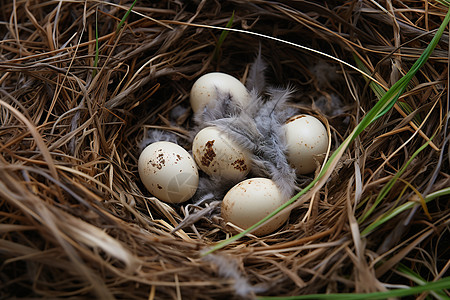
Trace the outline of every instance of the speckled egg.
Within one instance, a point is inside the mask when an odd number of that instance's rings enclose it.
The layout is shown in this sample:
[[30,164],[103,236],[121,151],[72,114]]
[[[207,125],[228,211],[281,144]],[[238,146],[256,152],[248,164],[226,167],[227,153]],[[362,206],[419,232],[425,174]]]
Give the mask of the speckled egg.
[[[284,198],[275,183],[271,179],[263,178],[250,178],[239,183],[229,190],[222,201],[221,212],[222,217],[226,222],[230,222],[244,229],[247,229],[271,213],[280,206],[285,203],[288,199]],[[268,234],[273,232],[286,222],[289,216],[289,211],[279,214],[272,219],[261,226],[251,233],[259,236]]]
[[200,169],[210,176],[213,175],[228,179],[242,179],[249,173],[251,166],[251,156],[249,152],[241,147],[216,127],[207,127],[198,132],[193,141],[192,154],[193,152],[194,159]]
[[217,92],[228,93],[231,95],[233,101],[237,104],[243,105],[249,102],[250,97],[246,88],[239,80],[232,76],[221,72],[212,72],[204,75],[197,79],[191,89],[190,96],[190,102],[194,113],[200,111],[207,105],[214,105],[217,98]]
[[163,201],[170,203],[180,203],[188,200],[193,196],[197,189],[199,180],[198,170],[193,158],[184,148],[174,143],[163,141],[150,144],[142,151],[138,161],[138,169],[140,177],[144,185],[154,196]]
[[287,148],[287,155],[289,163],[296,169],[297,174],[307,174],[315,171],[316,167],[315,159],[319,162],[323,162],[323,157],[319,157],[318,155],[325,154],[328,147],[328,135],[325,126],[316,118],[310,115],[300,114],[302,115],[297,115],[287,120],[284,126],[286,136]]

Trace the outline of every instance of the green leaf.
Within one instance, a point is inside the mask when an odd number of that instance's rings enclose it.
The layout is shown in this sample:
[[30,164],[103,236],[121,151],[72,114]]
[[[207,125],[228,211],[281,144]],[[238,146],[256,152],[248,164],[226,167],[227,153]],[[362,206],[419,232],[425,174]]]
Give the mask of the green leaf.
[[[395,289],[388,291],[384,292],[366,293],[367,294],[362,293],[358,294],[354,293],[326,294],[321,294],[307,295],[287,297],[260,297],[256,299],[263,300],[298,300],[315,299],[322,300],[320,299],[341,300],[369,300],[384,299],[398,297],[405,297],[410,296],[417,295],[424,292],[437,291],[450,288],[450,277],[446,277],[434,282],[428,282],[421,285],[408,288],[404,289]],[[444,298],[448,300],[448,297]]]
[[[413,112],[413,108],[407,103],[402,101],[399,101],[398,104],[404,112],[408,115],[412,113]],[[422,122],[422,119],[419,114],[416,114],[413,118],[412,120],[417,127],[419,127]]]
[[[382,215],[375,221],[368,226],[361,232],[361,236],[366,236],[375,230],[376,228],[385,223],[399,214],[407,210],[411,210],[414,206],[421,205],[416,202],[411,201],[401,205],[397,207],[391,211]],[[450,197],[450,186],[449,188],[445,188],[430,194],[425,197],[425,203],[427,203],[442,196]]]
[[[409,279],[413,281],[417,284],[422,286],[428,283],[422,276],[404,265],[400,263],[399,263],[397,267],[397,271],[404,276]],[[444,291],[440,290],[434,290],[429,292],[438,299],[449,299],[449,298],[445,293]]]
[[137,2],[137,0],[135,0],[125,14],[121,20],[121,21],[118,25],[116,31],[116,33],[118,33],[122,27],[132,10],[135,5]]
[[[429,140],[417,150],[415,151],[405,164],[394,176],[382,189],[378,195],[375,201],[368,211],[358,220],[359,225],[360,224],[369,217],[378,205],[384,198],[389,192],[402,174],[406,171],[407,168],[417,155],[428,146],[431,140]],[[366,234],[367,234],[366,230],[362,232]]]
[[435,1],[445,6],[450,7],[450,1],[448,0],[437,0]]
[[[386,93],[385,89],[379,84],[377,82],[371,81],[369,82],[369,78],[365,76],[365,79],[369,84],[370,87],[377,97],[379,99],[381,99]],[[397,103],[402,110],[408,115],[412,113],[413,111],[412,107],[407,103],[402,101],[397,102]],[[354,59],[359,69],[364,72],[368,74],[369,74],[369,70],[359,58],[358,56],[354,55]],[[419,115],[415,115],[412,120],[417,127],[419,127],[422,121]],[[392,102],[392,105],[388,106],[384,111],[380,113],[380,116],[387,112],[387,111],[391,109],[395,102]],[[402,95],[400,93],[398,96]]]
[[[223,43],[227,36],[228,36],[229,32],[228,30],[223,30],[220,35],[217,43],[215,49],[214,53],[213,58],[215,61],[218,60],[219,56],[220,49]],[[233,11],[230,19],[226,25],[226,28],[231,28],[232,25],[234,20],[234,11]]]

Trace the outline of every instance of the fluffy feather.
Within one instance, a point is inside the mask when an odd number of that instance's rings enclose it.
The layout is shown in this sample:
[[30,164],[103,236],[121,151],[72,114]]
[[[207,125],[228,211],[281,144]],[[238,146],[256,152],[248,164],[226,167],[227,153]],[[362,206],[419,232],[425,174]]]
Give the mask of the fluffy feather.
[[222,178],[215,176],[209,176],[201,172],[200,173],[198,189],[192,198],[193,204],[189,204],[186,206],[187,212],[186,216],[183,220],[172,232],[174,232],[178,230],[192,225],[204,217],[211,217],[220,213],[220,204],[227,191],[233,186],[238,183],[238,180],[225,180]]
[[209,202],[217,200],[222,200],[226,192],[233,186],[238,183],[237,180],[226,180],[220,177],[216,176],[209,176],[201,172],[199,180],[199,184],[196,192],[193,197],[194,204],[199,205],[205,202]]
[[171,132],[154,129],[147,132],[147,136],[143,139],[141,143],[140,148],[141,151],[147,146],[152,143],[160,141],[167,141],[175,143],[179,144],[178,143],[177,135]]
[[[229,93],[224,93],[217,89],[217,99],[210,105],[195,114],[194,119],[196,126],[192,131],[192,140],[202,128],[209,126],[216,126],[238,144],[252,154],[252,175],[271,178],[277,185],[286,199],[292,196],[296,188],[296,179],[295,170],[289,165],[286,155],[286,144],[283,125],[288,118],[295,114],[295,110],[287,105],[293,91],[290,87],[286,88],[267,88],[264,76],[266,65],[259,52],[250,69],[247,87],[250,91],[250,101],[245,105],[236,102]],[[217,190],[218,186],[213,186],[209,191]]]
[[333,93],[328,96],[329,97],[321,96],[317,99],[317,100],[313,102],[313,108],[319,110],[324,114],[330,116],[336,116],[342,114],[344,111],[342,107],[344,106],[338,95],[337,95]]
[[239,114],[239,113],[243,108],[240,102],[235,101],[235,100],[230,93],[221,91],[222,90],[218,89],[216,91],[217,96],[217,100],[210,105],[206,106],[200,111],[194,114],[194,121],[196,125],[191,131],[192,140],[198,132],[205,127],[210,126],[210,122],[220,119],[224,119],[233,117]]
[[260,45],[258,54],[254,62],[250,68],[249,73],[248,80],[247,78],[246,86],[249,91],[256,91],[257,94],[260,95],[264,92],[266,85],[265,75],[265,71],[267,66],[265,62],[263,60],[261,54],[261,45]]
[[243,108],[238,114],[225,118],[217,119],[209,122],[206,124],[216,126],[229,136],[242,147],[248,150],[252,153],[252,173],[257,176],[272,178],[286,198],[290,198],[295,190],[296,184],[295,170],[288,164],[286,156],[286,143],[284,134],[283,125],[289,116],[293,115],[296,112],[285,103],[289,100],[292,92],[291,88],[283,89],[273,89],[268,89],[269,99],[265,101],[258,95],[256,89],[251,92],[251,100],[247,107]]

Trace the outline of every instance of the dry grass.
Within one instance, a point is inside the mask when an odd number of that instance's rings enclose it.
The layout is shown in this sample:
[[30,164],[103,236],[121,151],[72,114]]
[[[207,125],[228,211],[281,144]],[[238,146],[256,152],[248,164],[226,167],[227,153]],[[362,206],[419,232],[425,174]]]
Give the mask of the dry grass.
[[[383,214],[404,203],[418,198],[415,188],[423,197],[450,185],[448,139],[448,31],[443,37],[429,61],[421,70],[401,100],[412,108],[411,114],[398,106],[371,126],[351,145],[329,180],[312,201],[306,201],[292,212],[289,222],[275,234],[260,238],[250,236],[235,242],[205,259],[200,256],[201,250],[231,235],[219,218],[203,219],[190,228],[171,233],[184,217],[183,207],[164,204],[151,196],[140,183],[137,171],[139,145],[148,127],[161,126],[184,136],[192,125],[190,113],[180,116],[175,125],[167,123],[176,105],[189,106],[188,96],[193,80],[204,72],[219,70],[243,79],[261,43],[263,56],[270,66],[268,78],[273,85],[285,86],[289,83],[296,87],[295,102],[306,112],[313,111],[328,120],[333,138],[332,151],[347,136],[377,99],[360,74],[332,60],[276,42],[243,33],[231,32],[222,46],[219,61],[213,61],[214,48],[221,31],[191,25],[225,26],[235,10],[234,27],[265,34],[319,50],[354,64],[353,54],[359,56],[387,90],[408,69],[427,45],[446,12],[446,8],[427,1],[374,1],[286,1],[282,3],[263,1],[185,1],[138,1],[123,30],[116,33],[116,27],[132,2],[117,5],[100,1],[62,1],[2,0],[0,16],[0,119],[0,298],[61,297],[120,299],[213,299],[260,295],[296,295],[331,292],[370,292],[414,284],[395,269],[399,261],[430,282],[442,278],[449,267],[449,233],[450,207],[445,197],[428,203],[429,216],[420,208],[402,213],[363,238],[358,233]],[[433,145],[420,153],[372,214],[362,222],[357,223],[385,185],[434,132]],[[340,110],[316,110],[320,102],[331,103],[332,99],[341,99]],[[99,52],[98,68],[94,68],[96,16],[98,20]],[[299,184],[311,181],[306,176]]]

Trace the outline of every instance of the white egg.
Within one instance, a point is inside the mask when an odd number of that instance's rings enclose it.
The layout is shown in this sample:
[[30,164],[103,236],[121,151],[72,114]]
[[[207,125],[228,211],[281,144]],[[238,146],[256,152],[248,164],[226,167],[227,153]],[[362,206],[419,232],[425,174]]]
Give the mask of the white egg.
[[190,94],[190,102],[194,113],[202,110],[205,106],[209,105],[213,106],[217,98],[217,92],[228,93],[232,96],[232,100],[237,104],[244,105],[249,101],[250,97],[246,88],[239,80],[232,76],[224,73],[216,72],[208,73],[198,78],[192,87]]
[[[247,229],[271,213],[280,206],[285,203],[288,199],[284,198],[276,185],[271,179],[263,178],[250,178],[239,183],[229,190],[223,200],[221,208],[221,215],[226,222],[230,222],[244,229]],[[272,220],[268,221],[251,233],[259,236],[271,233],[280,227],[289,218],[289,211],[276,215]]]
[[249,173],[251,166],[251,156],[249,152],[241,147],[216,127],[207,127],[198,132],[194,139],[192,151],[195,160],[200,169],[209,175],[216,175],[226,179],[242,179]]
[[192,197],[197,189],[199,180],[198,169],[191,155],[182,147],[174,143],[162,141],[150,144],[143,150],[139,158],[138,165],[138,169],[141,180],[147,189],[156,197],[163,201],[171,203],[180,203],[186,201]]
[[284,126],[285,130],[287,146],[287,155],[289,163],[296,169],[297,174],[307,174],[313,172],[316,168],[315,158],[318,162],[323,162],[323,157],[318,157],[317,155],[325,154],[328,147],[328,135],[325,126],[316,118],[312,116],[302,114],[289,118]]

